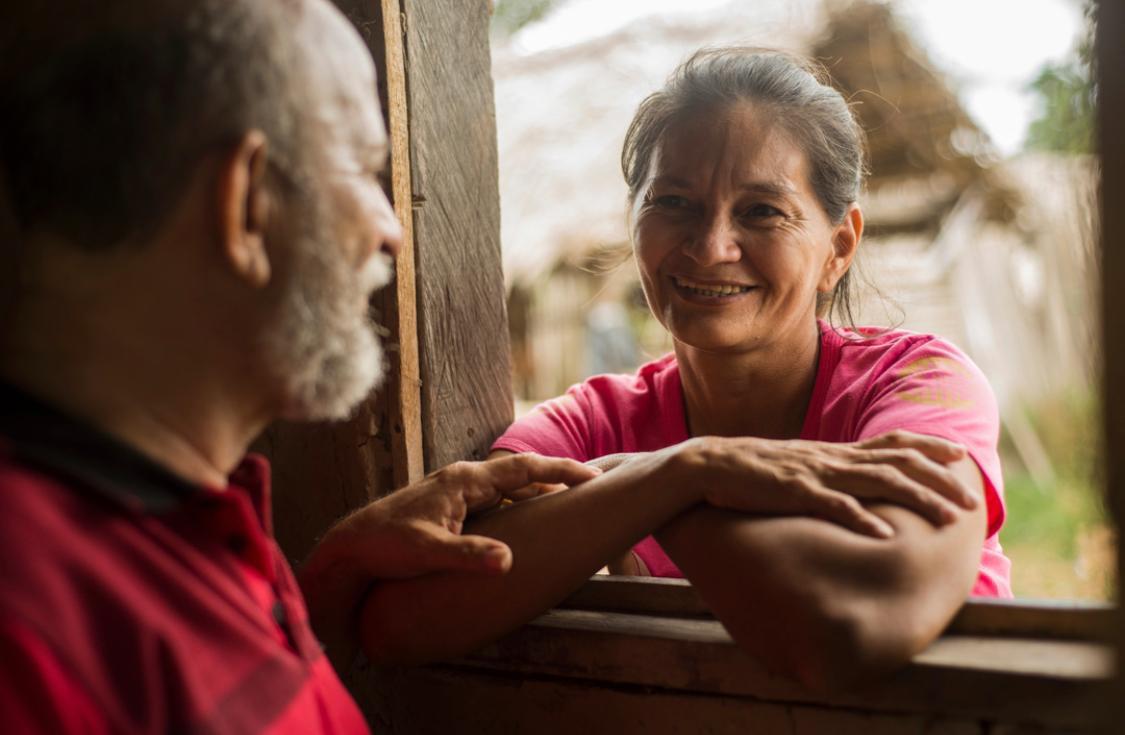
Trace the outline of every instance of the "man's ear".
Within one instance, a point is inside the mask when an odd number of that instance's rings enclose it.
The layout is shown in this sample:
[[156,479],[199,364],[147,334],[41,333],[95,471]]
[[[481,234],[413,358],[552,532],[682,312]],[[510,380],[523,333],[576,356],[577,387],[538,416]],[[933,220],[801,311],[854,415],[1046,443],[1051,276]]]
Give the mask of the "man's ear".
[[825,263],[817,290],[822,293],[830,293],[850,267],[857,252],[862,235],[864,224],[863,216],[858,204],[852,203],[842,222],[835,228],[832,238],[833,249],[831,255]]
[[217,189],[219,229],[223,256],[235,274],[257,288],[263,287],[269,282],[271,269],[265,238],[270,212],[270,196],[266,185],[267,141],[262,131],[252,130],[243,135],[236,145],[226,150],[220,160]]

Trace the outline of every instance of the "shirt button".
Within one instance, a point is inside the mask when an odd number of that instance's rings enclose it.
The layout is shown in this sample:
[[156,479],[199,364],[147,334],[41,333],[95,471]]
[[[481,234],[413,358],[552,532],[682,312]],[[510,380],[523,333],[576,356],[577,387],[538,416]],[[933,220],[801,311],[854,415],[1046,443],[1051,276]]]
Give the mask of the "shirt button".
[[283,628],[287,628],[287,615],[284,606],[280,600],[276,600],[273,604],[271,612],[276,623]]

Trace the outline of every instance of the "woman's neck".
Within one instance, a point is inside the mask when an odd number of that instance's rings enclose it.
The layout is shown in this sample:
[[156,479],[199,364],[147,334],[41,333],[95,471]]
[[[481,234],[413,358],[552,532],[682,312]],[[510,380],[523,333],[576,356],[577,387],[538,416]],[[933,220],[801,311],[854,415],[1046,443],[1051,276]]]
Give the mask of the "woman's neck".
[[677,342],[675,349],[683,386],[685,409],[689,432],[693,436],[709,435],[726,436],[758,436],[768,438],[797,438],[800,434],[815,385],[820,345],[819,326],[814,323],[811,329],[802,331],[799,335],[742,353],[705,352]]

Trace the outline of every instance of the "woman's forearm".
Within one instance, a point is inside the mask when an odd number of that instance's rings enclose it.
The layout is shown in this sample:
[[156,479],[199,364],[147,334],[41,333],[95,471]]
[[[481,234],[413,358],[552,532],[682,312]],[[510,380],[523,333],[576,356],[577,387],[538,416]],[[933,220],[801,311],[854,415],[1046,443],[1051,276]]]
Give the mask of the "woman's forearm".
[[938,529],[905,509],[885,506],[874,509],[897,529],[893,540],[870,539],[814,518],[752,518],[704,507],[688,512],[657,534],[658,540],[743,649],[774,670],[820,690],[847,688],[902,664],[936,637],[964,600],[975,578],[984,526],[983,511],[964,512],[962,519]]
[[457,573],[437,574],[411,580],[378,582],[368,597],[360,620],[363,645],[369,659],[382,662],[413,662],[459,655],[486,643],[557,603],[608,561],[698,501],[699,495],[691,483],[679,481],[674,469],[674,453],[662,452],[637,458],[583,485],[511,505],[467,523],[465,532],[489,536],[504,541],[512,549],[513,565],[506,575],[491,578]]

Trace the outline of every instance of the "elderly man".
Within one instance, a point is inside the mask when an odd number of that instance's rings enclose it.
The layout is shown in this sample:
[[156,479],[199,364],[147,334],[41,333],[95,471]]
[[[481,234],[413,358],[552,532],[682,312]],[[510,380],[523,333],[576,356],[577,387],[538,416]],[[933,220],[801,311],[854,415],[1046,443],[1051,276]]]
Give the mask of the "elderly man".
[[[1,244],[4,274],[20,276],[0,355],[0,730],[10,732],[363,732],[367,729],[309,628],[310,617],[331,654],[345,660],[354,647],[354,617],[370,580],[454,569],[490,574],[506,572],[512,557],[503,542],[454,534],[468,511],[496,504],[503,494],[534,482],[577,484],[597,473],[574,462],[533,457],[457,467],[365,508],[328,533],[303,570],[300,590],[270,534],[268,464],[245,450],[272,419],[329,419],[345,416],[381,377],[379,347],[367,317],[369,295],[387,282],[401,232],[377,179],[387,151],[371,59],[350,24],[326,0],[186,0],[81,2],[73,0],[5,19],[0,150],[15,233]],[[57,22],[80,12],[82,23]]]

